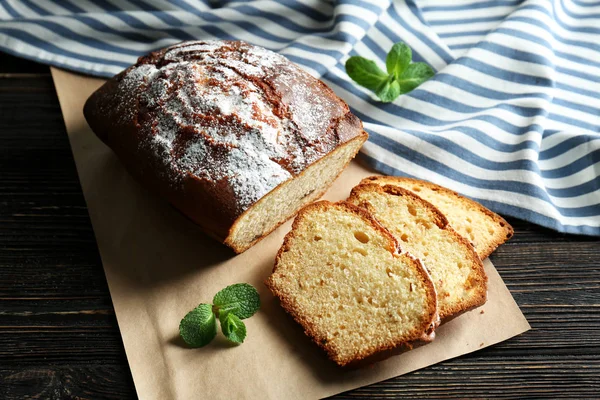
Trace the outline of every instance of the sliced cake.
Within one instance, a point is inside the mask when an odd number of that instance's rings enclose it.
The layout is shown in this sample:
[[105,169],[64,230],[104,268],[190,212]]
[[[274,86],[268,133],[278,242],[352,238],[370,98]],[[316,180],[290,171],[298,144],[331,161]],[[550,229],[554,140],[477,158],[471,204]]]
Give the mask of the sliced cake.
[[482,260],[486,258],[499,246],[512,237],[514,229],[502,217],[486,208],[480,204],[457,193],[441,186],[425,181],[415,179],[400,177],[375,176],[364,179],[361,183],[374,183],[382,185],[394,185],[411,191],[432,204],[444,214],[453,228],[462,236],[469,240]]
[[361,184],[353,189],[348,201],[367,210],[384,226],[392,233],[399,242],[401,249],[412,254],[421,260],[431,275],[437,291],[439,312],[442,320],[485,303],[487,294],[487,279],[480,259],[470,244],[450,227],[444,215],[433,206],[409,191],[396,186],[371,184]]
[[397,241],[365,210],[345,202],[335,203],[321,201],[307,206],[300,211],[277,256],[273,272],[266,282],[273,294],[279,298],[282,306],[302,326],[309,337],[328,353],[329,357],[339,365],[346,365],[414,340],[427,338],[438,319],[436,309],[436,293],[429,275],[418,260],[407,254],[397,254]]

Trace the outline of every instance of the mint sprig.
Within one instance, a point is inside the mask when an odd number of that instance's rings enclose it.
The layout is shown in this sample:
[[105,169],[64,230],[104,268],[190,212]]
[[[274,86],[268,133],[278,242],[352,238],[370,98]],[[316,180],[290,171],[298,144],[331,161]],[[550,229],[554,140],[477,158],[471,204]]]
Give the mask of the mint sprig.
[[231,341],[235,343],[242,343],[246,336],[246,327],[239,317],[232,313],[223,314],[220,318],[221,328],[224,335]]
[[216,335],[217,331],[216,320],[218,317],[224,336],[231,341],[238,344],[243,342],[246,336],[246,327],[242,320],[251,317],[260,309],[260,298],[256,289],[251,285],[244,283],[231,285],[220,291],[214,296],[213,304],[201,304],[191,311],[181,320],[179,328],[181,338],[191,347],[203,347],[212,341]]
[[201,304],[191,311],[181,320],[179,328],[181,337],[191,347],[202,347],[204,346],[213,340],[217,333],[216,319],[210,304]]
[[222,313],[232,313],[241,319],[245,319],[250,317],[257,312],[260,306],[260,299],[257,291],[253,286],[246,283],[240,283],[226,287],[216,294],[213,299],[213,309],[219,313],[218,316]]
[[407,93],[411,91],[434,75],[435,71],[428,65],[421,62],[411,63],[412,57],[412,52],[409,46],[401,42],[393,45],[386,58],[386,67],[387,73],[380,69],[375,62],[360,56],[353,56],[348,59],[345,65],[348,75],[358,84],[375,92],[381,101],[386,103],[394,101],[399,95]]

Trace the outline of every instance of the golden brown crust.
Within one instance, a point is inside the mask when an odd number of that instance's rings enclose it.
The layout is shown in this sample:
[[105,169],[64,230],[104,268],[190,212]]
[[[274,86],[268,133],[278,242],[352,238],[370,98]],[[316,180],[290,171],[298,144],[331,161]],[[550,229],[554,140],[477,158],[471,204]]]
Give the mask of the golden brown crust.
[[277,254],[273,272],[274,274],[278,269],[282,254],[289,250],[291,243],[295,236],[295,232],[305,214],[317,209],[324,211],[331,207],[337,207],[342,208],[360,217],[387,239],[390,253],[395,257],[404,258],[417,270],[424,286],[429,300],[427,313],[427,317],[422,325],[412,330],[406,339],[389,342],[387,345],[362,348],[352,359],[343,359],[338,356],[334,348],[330,347],[324,337],[320,337],[319,333],[307,318],[297,311],[294,305],[294,301],[276,287],[273,281],[273,275],[266,279],[265,284],[275,296],[279,298],[281,306],[302,326],[307,336],[328,354],[329,358],[341,366],[352,365],[366,358],[378,353],[388,351],[397,347],[420,339],[425,331],[437,320],[437,298],[434,286],[427,271],[419,261],[411,256],[397,253],[398,244],[395,238],[366,210],[346,202],[333,203],[323,200],[308,205],[301,209],[297,215],[290,232],[285,236],[284,241]]
[[[234,223],[261,198],[283,182],[293,179],[310,166],[344,144],[359,137],[366,140],[361,121],[349,111],[349,107],[328,87],[283,57],[261,48],[237,41],[198,41],[177,44],[141,57],[137,63],[108,81],[88,98],[84,107],[84,115],[95,134],[112,149],[127,169],[142,185],[165,198],[176,208],[210,235],[229,245],[238,253],[247,248],[226,240]],[[266,155],[269,150],[268,162],[258,155],[251,161],[249,154]],[[227,100],[240,95],[244,101],[233,101]],[[213,104],[224,104],[224,112]],[[247,146],[251,147],[250,151],[240,155]],[[247,109],[238,109],[247,103]],[[276,139],[270,137],[276,131]]]
[[439,315],[442,322],[459,314],[484,304],[487,299],[487,278],[482,261],[475,251],[471,243],[455,231],[449,224],[447,219],[440,210],[433,205],[407,189],[392,185],[387,185],[383,186],[376,184],[363,180],[360,184],[353,188],[347,201],[354,203],[358,203],[367,210],[372,206],[360,201],[360,193],[365,192],[375,192],[383,194],[390,194],[396,196],[403,196],[408,197],[411,201],[428,210],[437,226],[448,233],[467,256],[466,260],[472,267],[466,287],[472,287],[476,288],[475,296],[467,301],[453,307],[440,307]]
[[441,192],[450,197],[454,198],[458,201],[469,206],[476,208],[480,213],[484,214],[493,220],[498,229],[493,241],[489,243],[483,248],[477,249],[477,253],[482,260],[486,258],[502,244],[509,240],[513,236],[514,232],[513,228],[504,218],[488,209],[479,203],[473,200],[463,196],[449,189],[431,182],[412,178],[393,176],[372,176],[363,179],[360,183],[370,183],[378,181],[388,182],[393,184],[394,181],[410,183],[424,186],[434,191]]

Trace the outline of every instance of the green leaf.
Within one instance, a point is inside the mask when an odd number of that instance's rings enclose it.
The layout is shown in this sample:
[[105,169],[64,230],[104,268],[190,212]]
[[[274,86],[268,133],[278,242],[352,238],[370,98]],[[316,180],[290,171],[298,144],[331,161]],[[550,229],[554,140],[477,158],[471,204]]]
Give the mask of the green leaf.
[[376,91],[376,95],[379,97],[382,102],[388,103],[394,101],[401,93],[399,82],[395,80],[393,75],[390,75],[390,78]]
[[260,298],[258,292],[252,285],[245,283],[240,283],[226,287],[216,294],[213,300],[214,307],[219,317],[224,314],[232,313],[241,319],[249,318],[260,309]]
[[387,71],[390,75],[394,75],[396,78],[399,78],[409,65],[411,61],[412,57],[412,52],[409,46],[404,43],[400,42],[395,44],[394,44],[387,56],[386,61],[386,65]]
[[358,56],[353,56],[348,59],[345,65],[347,74],[357,83],[362,86],[374,91],[384,84],[389,75],[380,69],[374,61]]
[[187,344],[191,347],[202,347],[210,343],[215,336],[216,336],[217,330],[216,320],[210,304],[201,304],[190,312],[181,320],[179,328],[180,335]]
[[406,69],[402,75],[398,80],[401,90],[402,94],[410,92],[422,83],[426,81],[435,75],[435,71],[428,65],[422,62],[418,62],[409,65]]
[[221,327],[223,334],[231,341],[238,344],[243,342],[246,336],[246,327],[242,320],[232,313],[221,313],[220,319]]

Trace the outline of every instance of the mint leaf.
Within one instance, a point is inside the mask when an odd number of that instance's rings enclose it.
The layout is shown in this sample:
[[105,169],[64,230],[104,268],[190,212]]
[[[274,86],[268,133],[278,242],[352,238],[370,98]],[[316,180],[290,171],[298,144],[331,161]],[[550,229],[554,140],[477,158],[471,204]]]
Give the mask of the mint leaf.
[[386,64],[387,74],[379,68],[375,62],[359,56],[354,56],[349,58],[346,63],[346,70],[349,76],[358,84],[374,91],[382,102],[392,102],[400,95],[411,91],[434,75],[435,71],[427,64],[419,62],[411,64],[412,54],[412,50],[405,44],[400,42],[393,45],[386,58]]
[[410,48],[405,44],[401,42],[394,44],[387,56],[386,61],[386,66],[388,74],[393,75],[397,78],[399,78],[410,64],[412,57],[412,52]]
[[210,304],[201,304],[190,312],[181,320],[179,328],[180,335],[187,344],[191,347],[202,347],[211,342],[216,335],[217,331],[216,320]]
[[238,344],[243,342],[246,336],[246,327],[242,320],[233,313],[221,313],[220,316],[221,329],[224,335],[231,341]]
[[249,318],[260,309],[260,298],[258,292],[253,286],[246,283],[240,283],[238,284],[231,285],[223,289],[214,296],[213,303],[214,307],[213,308],[219,317],[224,314],[232,313],[241,319]]
[[409,64],[404,72],[398,79],[401,88],[401,92],[404,93],[410,92],[422,83],[426,81],[435,75],[435,71],[428,65],[421,62]]
[[362,86],[374,91],[376,90],[386,82],[388,75],[378,67],[376,63],[372,61],[359,56],[354,56],[347,59],[345,66],[347,74],[357,83]]
[[401,93],[399,82],[394,79],[393,75],[390,75],[390,78],[386,81],[384,85],[379,88],[376,92],[376,94],[382,102],[387,103],[394,101]]

